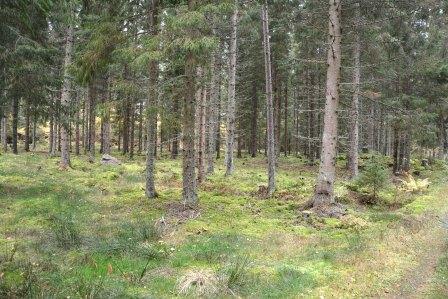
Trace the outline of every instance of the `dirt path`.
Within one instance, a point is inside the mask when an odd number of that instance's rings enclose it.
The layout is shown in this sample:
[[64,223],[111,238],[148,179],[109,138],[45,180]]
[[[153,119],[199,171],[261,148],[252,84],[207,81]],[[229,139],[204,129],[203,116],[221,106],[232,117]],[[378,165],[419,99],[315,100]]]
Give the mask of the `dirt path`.
[[426,298],[430,295],[432,283],[435,276],[435,272],[439,261],[444,252],[448,235],[448,228],[446,223],[448,223],[448,215],[445,215],[443,221],[436,221],[437,225],[432,232],[431,242],[426,245],[425,251],[417,267],[414,268],[406,274],[400,282],[392,289],[396,290],[384,297],[386,298]]

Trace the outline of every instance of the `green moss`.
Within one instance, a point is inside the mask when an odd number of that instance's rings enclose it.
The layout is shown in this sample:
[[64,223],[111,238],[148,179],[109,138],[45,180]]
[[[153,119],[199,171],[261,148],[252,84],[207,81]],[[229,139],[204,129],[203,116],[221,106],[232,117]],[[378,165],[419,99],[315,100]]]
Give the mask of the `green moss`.
[[[137,156],[133,161],[123,160],[123,166],[112,167],[89,163],[86,158],[72,157],[72,169],[63,172],[58,169],[58,158],[48,158],[43,155],[24,154],[19,156],[5,154],[0,157],[0,271],[4,273],[3,288],[17,295],[24,285],[24,274],[30,259],[34,264],[31,279],[34,291],[47,297],[147,297],[168,298],[177,297],[176,284],[185,271],[195,267],[213,269],[223,282],[228,276],[244,278],[232,280],[231,289],[237,296],[257,298],[330,297],[343,297],[349,294],[334,286],[352,284],[349,273],[356,270],[357,265],[373,258],[366,253],[388,250],[385,237],[405,215],[440,212],[447,208],[446,201],[437,194],[443,194],[445,170],[432,171],[430,180],[435,183],[426,194],[411,196],[402,202],[403,206],[392,209],[396,194],[391,190],[384,190],[380,197],[391,199],[378,206],[359,207],[350,197],[345,180],[338,179],[335,191],[339,199],[344,198],[352,219],[328,219],[315,224],[304,221],[298,209],[312,195],[316,169],[304,166],[305,160],[293,157],[280,159],[277,180],[278,189],[273,199],[263,199],[257,193],[259,186],[267,184],[264,158],[237,160],[235,176],[227,178],[219,161],[216,172],[199,189],[199,213],[190,218],[178,214],[169,207],[181,200],[181,160],[157,160],[156,182],[159,196],[156,200],[146,199],[144,192],[144,157]],[[378,273],[367,267],[358,279],[372,279],[372,286],[380,288],[393,278],[399,277],[402,269],[388,269],[384,280],[372,278]],[[13,261],[6,267],[4,262],[15,243],[17,248]],[[243,256],[248,258],[248,264],[242,271],[235,260]],[[362,230],[352,223],[359,220],[368,223]],[[400,236],[408,232],[397,230],[392,233]],[[442,259],[440,277],[445,277]],[[58,238],[71,246],[60,246]],[[368,293],[356,290],[360,297]],[[396,260],[390,260],[392,264],[402,265]],[[345,162],[341,159],[338,163],[342,167]],[[403,257],[392,255],[391,259]]]

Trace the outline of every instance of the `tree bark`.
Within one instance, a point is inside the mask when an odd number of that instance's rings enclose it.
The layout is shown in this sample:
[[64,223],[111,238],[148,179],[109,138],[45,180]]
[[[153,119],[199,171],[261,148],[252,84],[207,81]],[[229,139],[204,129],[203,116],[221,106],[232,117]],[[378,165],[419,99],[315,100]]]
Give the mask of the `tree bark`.
[[171,158],[176,160],[179,154],[179,147],[180,131],[179,124],[177,120],[180,116],[179,101],[179,94],[175,93],[173,101],[173,113],[176,117],[176,119],[173,125],[173,131],[174,131],[172,143],[171,154]]
[[[158,84],[159,66],[157,61],[152,60],[149,65],[149,73],[150,77],[149,80],[147,106],[147,114],[148,118],[147,123],[147,138],[146,173],[146,182],[145,193],[148,198],[155,198],[157,195],[155,188],[155,178],[154,180],[157,134],[157,107],[158,103],[157,98],[157,90]],[[150,37],[158,36],[158,22],[159,0],[151,0],[150,2],[148,16]]]
[[78,157],[80,154],[80,111],[78,106],[77,108],[76,115],[75,132],[75,153]]
[[4,152],[6,153],[8,149],[7,146],[7,118],[4,112],[1,118],[1,145]]
[[27,152],[29,152],[30,148],[30,106],[29,101],[25,101],[25,106],[26,104],[25,111],[25,127],[24,146],[24,150]]
[[15,96],[13,100],[12,119],[12,149],[14,154],[18,154],[18,124],[19,104],[19,99]]
[[[349,147],[348,154],[348,159],[347,164],[351,179],[357,177],[359,172],[358,169],[358,160],[359,138],[359,104],[360,82],[361,75],[360,64],[361,46],[360,39],[359,26],[356,26],[355,35],[355,43],[353,52],[354,62],[353,85],[353,93],[351,106],[350,111],[348,138]],[[360,21],[360,10],[359,3],[357,3],[355,13],[355,22],[358,24]]]
[[65,53],[63,71],[63,82],[61,98],[62,113],[61,132],[61,154],[60,167],[63,169],[70,167],[70,156],[68,140],[69,123],[70,113],[70,87],[69,68],[71,64],[72,57],[73,37],[74,33],[72,24],[66,29]]
[[122,151],[123,155],[125,155],[129,153],[129,140],[130,134],[129,136],[130,126],[130,100],[127,96],[123,104],[124,105],[123,114],[124,112],[123,119],[123,126],[122,130],[123,138]]
[[328,62],[326,89],[326,99],[322,142],[321,159],[317,181],[315,189],[313,206],[318,207],[329,205],[334,203],[334,190],[335,172],[338,125],[337,112],[339,101],[339,89],[341,62],[341,0],[329,0],[329,37]]
[[270,48],[270,42],[269,21],[267,0],[262,7],[262,12],[263,42],[265,64],[266,96],[267,118],[267,145],[268,175],[268,195],[271,196],[275,191],[275,180],[276,154],[275,147],[274,124],[274,113],[272,87],[271,53]]
[[138,104],[139,106],[139,118],[138,123],[139,121],[138,128],[138,152],[137,150],[138,155],[141,155],[143,147],[143,102],[140,101]]
[[257,85],[255,80],[252,84],[252,105],[251,126],[251,132],[250,151],[251,157],[255,158],[257,154],[257,146],[258,142],[257,138],[258,134],[258,102]]
[[130,148],[129,153],[130,159],[132,159],[134,158],[135,140],[135,108],[133,104],[131,104],[131,114],[130,119],[131,123],[130,130]]
[[235,2],[235,6],[233,14],[231,18],[231,29],[229,61],[229,77],[228,96],[227,119],[227,130],[226,153],[225,160],[226,170],[225,175],[227,176],[231,175],[234,171],[234,154],[233,154],[235,138],[235,115],[236,103],[235,96],[236,74],[237,50],[237,18],[238,12],[237,7],[237,3]]
[[95,154],[96,132],[96,98],[97,94],[96,87],[96,81],[94,78],[93,81],[89,83],[88,97],[89,103],[89,142],[88,146],[89,154],[89,160],[92,164],[93,163],[95,159]]
[[183,102],[183,202],[187,205],[195,205],[198,200],[196,190],[195,156],[195,98],[195,67],[196,63],[192,53],[188,53],[185,68],[185,98]]
[[32,147],[33,151],[35,151],[37,146],[37,119],[38,117],[36,111],[33,116],[33,125],[32,138],[32,142],[33,146]]
[[286,158],[288,154],[288,86],[286,81],[285,85],[284,104],[284,154]]
[[216,153],[217,137],[217,133],[216,133],[219,128],[219,124],[218,120],[220,111],[219,110],[219,91],[220,89],[219,84],[220,84],[219,80],[221,68],[220,48],[219,50],[218,48],[212,56],[211,67],[211,75],[210,92],[209,103],[208,107],[209,113],[207,129],[208,129],[208,134],[207,161],[207,174],[209,175],[214,173],[214,162]]
[[102,154],[110,155],[111,151],[111,88],[109,83],[109,81],[107,86],[108,86],[107,90],[103,96],[105,100],[104,103],[104,113],[102,121]]
[[52,156],[54,155],[54,151],[53,147],[54,145],[53,141],[54,135],[53,131],[54,129],[54,109],[53,109],[54,105],[52,105],[53,107],[50,108],[50,114],[49,119],[50,117],[49,124],[49,152],[50,156]]
[[[197,130],[198,134],[197,155],[197,164],[198,172],[197,179],[199,184],[202,183],[205,178],[205,158],[206,136],[206,130],[205,125],[206,115],[206,99],[207,95],[205,86],[198,87],[197,96]],[[202,70],[198,70],[198,78],[202,77]]]

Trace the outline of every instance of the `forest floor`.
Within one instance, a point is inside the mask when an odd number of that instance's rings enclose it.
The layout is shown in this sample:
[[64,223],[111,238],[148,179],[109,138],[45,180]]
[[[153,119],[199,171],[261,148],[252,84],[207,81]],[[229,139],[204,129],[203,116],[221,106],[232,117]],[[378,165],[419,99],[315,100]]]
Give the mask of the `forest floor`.
[[217,162],[217,172],[200,186],[200,207],[195,210],[186,209],[180,204],[181,190],[181,160],[157,160],[157,188],[160,196],[154,201],[144,197],[144,157],[139,157],[115,167],[88,163],[87,158],[73,158],[73,168],[67,171],[58,170],[58,158],[50,158],[45,154],[22,154],[17,156],[6,154],[0,155],[0,297],[40,297],[71,298],[148,297],[161,298],[184,297],[220,297],[283,298],[412,297],[444,298],[448,297],[448,172],[441,164],[421,173],[419,177],[428,177],[432,184],[425,192],[412,194],[391,186],[381,193],[382,202],[375,206],[360,205],[347,187],[347,181],[342,170],[336,188],[337,198],[347,206],[349,214],[341,219],[324,219],[303,216],[299,207],[311,197],[316,170],[297,158],[281,158],[279,162],[278,191],[273,199],[261,199],[258,190],[266,181],[264,158],[238,158],[234,177],[225,178],[221,160]]

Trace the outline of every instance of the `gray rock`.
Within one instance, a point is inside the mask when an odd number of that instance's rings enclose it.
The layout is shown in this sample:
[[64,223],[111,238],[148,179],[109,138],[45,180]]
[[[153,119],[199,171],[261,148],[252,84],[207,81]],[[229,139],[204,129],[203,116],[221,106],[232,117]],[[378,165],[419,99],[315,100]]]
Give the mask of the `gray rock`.
[[104,155],[103,155],[101,160],[101,164],[106,165],[121,165],[121,161],[114,157],[110,155],[106,154]]

